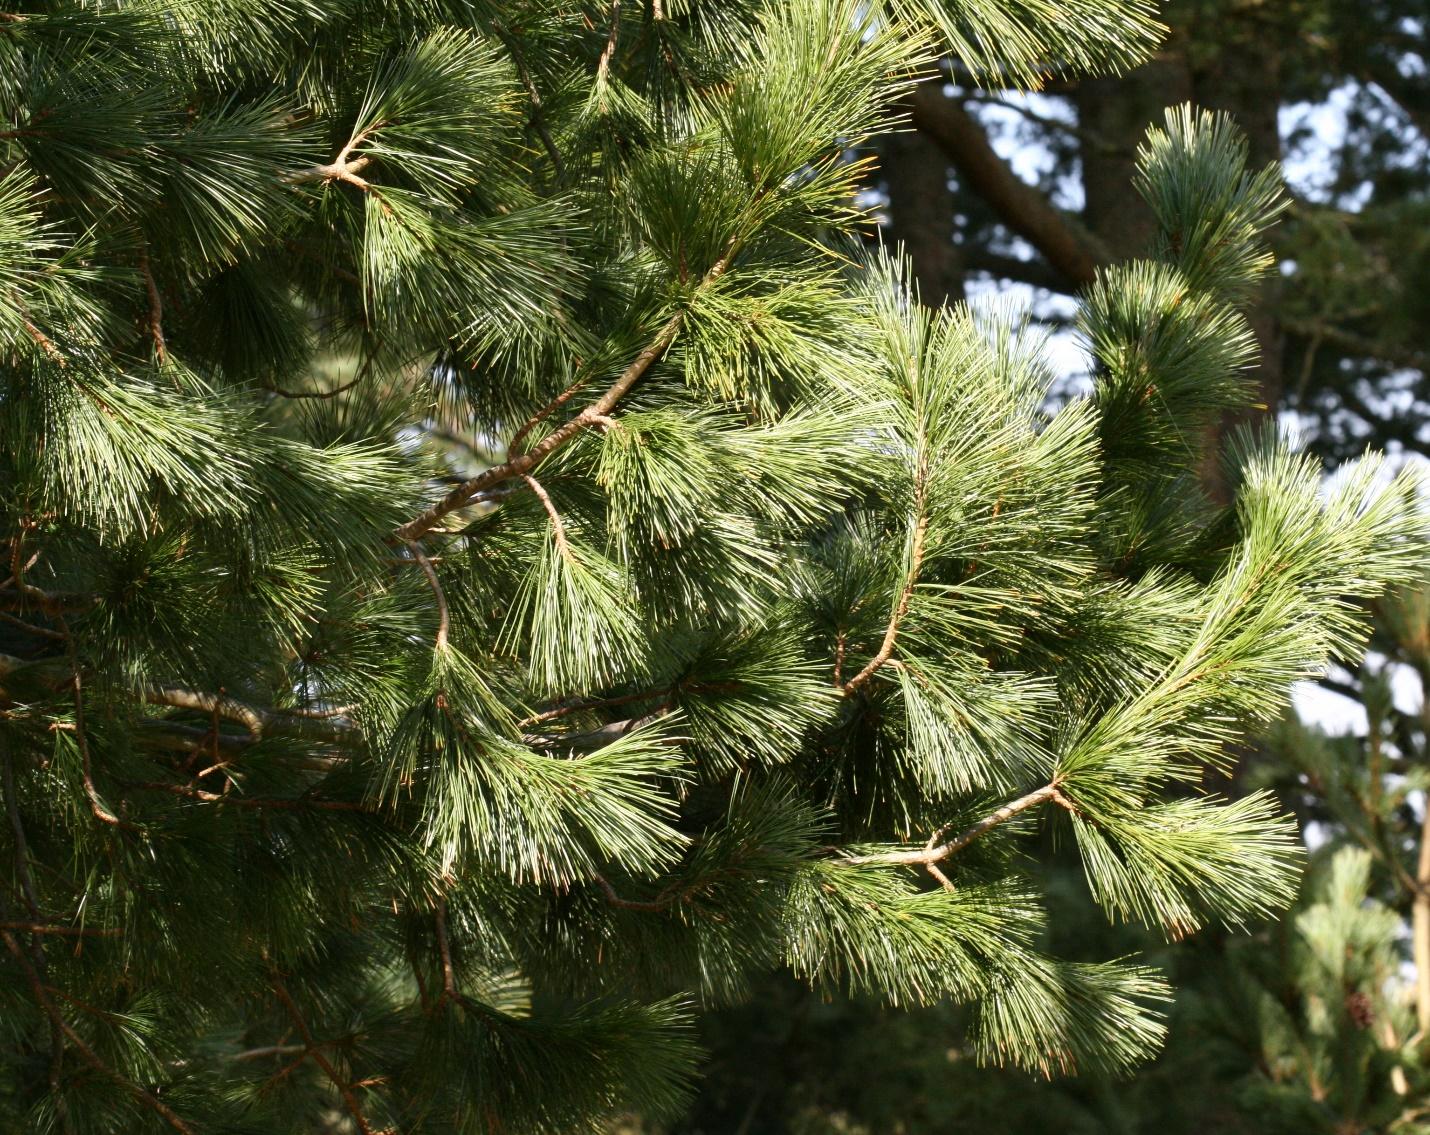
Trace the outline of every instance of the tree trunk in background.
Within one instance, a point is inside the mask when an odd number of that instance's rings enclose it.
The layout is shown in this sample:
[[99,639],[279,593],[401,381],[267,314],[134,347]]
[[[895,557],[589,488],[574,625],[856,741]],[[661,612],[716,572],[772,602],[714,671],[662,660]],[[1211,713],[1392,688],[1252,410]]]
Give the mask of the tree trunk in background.
[[1084,138],[1082,148],[1082,179],[1085,198],[1083,221],[1116,260],[1144,254],[1156,230],[1152,212],[1133,186],[1136,151],[1149,125],[1161,122],[1165,108],[1191,99],[1192,81],[1183,52],[1172,47],[1124,77],[1084,79],[1078,83],[1073,97]]
[[891,244],[901,245],[912,262],[913,274],[922,302],[933,307],[964,298],[963,267],[958,247],[954,244],[954,200],[949,185],[948,159],[934,143],[917,131],[905,130],[887,135],[880,143],[881,163],[889,200]]
[[[1261,27],[1257,11],[1248,9],[1226,44],[1194,76],[1194,99],[1199,106],[1231,113],[1248,140],[1251,168],[1257,169],[1282,159],[1278,111],[1282,103],[1281,74],[1276,38],[1265,25]],[[1283,398],[1285,342],[1279,316],[1280,276],[1272,275],[1262,282],[1246,313],[1257,343],[1258,360],[1251,373],[1257,389],[1256,408],[1224,418],[1219,431],[1221,439],[1237,425],[1275,414]],[[1203,478],[1215,498],[1225,503],[1227,492],[1220,463],[1214,461]]]

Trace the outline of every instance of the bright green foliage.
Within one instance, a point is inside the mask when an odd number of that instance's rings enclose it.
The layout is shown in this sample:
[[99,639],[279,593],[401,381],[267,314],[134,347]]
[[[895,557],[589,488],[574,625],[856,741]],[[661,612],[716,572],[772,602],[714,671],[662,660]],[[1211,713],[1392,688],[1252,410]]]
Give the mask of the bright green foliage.
[[[1356,601],[1408,576],[1424,542],[1411,481],[1362,472],[1323,500],[1314,468],[1262,437],[1228,454],[1238,499],[1219,512],[1195,490],[1202,422],[1236,394],[1247,333],[1232,303],[1265,260],[1258,237],[1275,212],[1269,176],[1248,174],[1228,123],[1184,113],[1148,141],[1141,173],[1166,226],[1149,261],[1109,272],[1085,307],[1099,392],[1049,417],[1049,368],[1006,315],[924,311],[890,259],[855,256],[857,149],[919,73],[936,29],[913,6],[830,0],[752,6],[408,3],[58,6],[0,21],[4,353],[1,644],[0,1127],[41,1131],[575,1131],[627,1106],[657,1115],[680,1107],[693,1061],[691,1006],[734,999],[771,968],[903,1004],[950,998],[971,1004],[977,1053],[1043,1071],[1124,1070],[1156,1048],[1165,984],[1137,961],[1063,960],[1046,952],[1039,889],[1016,843],[1036,823],[1070,824],[1096,901],[1175,935],[1285,906],[1299,866],[1287,825],[1261,797],[1231,805],[1192,792],[1204,763],[1283,705],[1287,686],[1357,640]],[[942,7],[942,32],[993,44],[1011,26],[1010,68],[1050,49],[1076,64],[1133,57],[1146,42],[1142,4],[1052,41],[1048,5]]]

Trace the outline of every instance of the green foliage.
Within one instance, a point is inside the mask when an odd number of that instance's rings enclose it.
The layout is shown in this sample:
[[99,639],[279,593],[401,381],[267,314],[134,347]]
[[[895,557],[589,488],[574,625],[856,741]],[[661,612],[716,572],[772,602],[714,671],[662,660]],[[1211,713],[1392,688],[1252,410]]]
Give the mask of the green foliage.
[[[861,149],[927,65],[936,31],[909,6],[833,0],[725,6],[405,3],[287,6],[231,0],[200,5],[65,6],[0,20],[6,178],[0,184],[0,479],[1,586],[0,1127],[60,1131],[581,1131],[626,1107],[657,1115],[680,1107],[693,1060],[691,1006],[731,1001],[779,966],[821,991],[968,1004],[973,1052],[1044,1073],[1127,1070],[1159,1044],[1165,984],[1143,961],[1066,959],[1051,947],[1022,835],[1069,817],[1096,904],[1174,935],[1286,905],[1295,852],[1271,807],[1188,795],[1194,770],[1283,706],[1287,685],[1357,641],[1357,602],[1405,579],[1425,537],[1409,479],[1381,483],[1372,463],[1323,502],[1310,466],[1267,436],[1232,451],[1235,507],[1167,510],[1205,458],[1196,426],[1234,398],[1246,341],[1231,303],[1262,260],[1258,236],[1276,210],[1221,119],[1178,116],[1145,149],[1141,175],[1171,234],[1143,263],[1108,273],[1087,303],[1098,395],[1050,414],[1040,347],[1005,314],[920,309],[891,259],[854,256]],[[1142,4],[1115,5],[1075,37],[1044,5],[957,4],[933,22],[985,63],[1128,63],[1150,43]]]

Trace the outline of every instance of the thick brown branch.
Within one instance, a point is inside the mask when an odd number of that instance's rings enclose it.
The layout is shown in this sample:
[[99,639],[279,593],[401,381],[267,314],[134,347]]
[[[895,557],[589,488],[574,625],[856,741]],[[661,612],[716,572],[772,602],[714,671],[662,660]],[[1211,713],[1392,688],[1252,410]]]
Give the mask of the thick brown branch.
[[941,147],[969,187],[981,196],[1009,228],[1030,241],[1073,288],[1088,285],[1094,280],[1097,268],[1108,260],[1105,251],[1075,221],[1055,208],[1040,191],[1022,181],[995,151],[981,126],[959,103],[943,94],[940,80],[920,84],[910,98],[913,125]]

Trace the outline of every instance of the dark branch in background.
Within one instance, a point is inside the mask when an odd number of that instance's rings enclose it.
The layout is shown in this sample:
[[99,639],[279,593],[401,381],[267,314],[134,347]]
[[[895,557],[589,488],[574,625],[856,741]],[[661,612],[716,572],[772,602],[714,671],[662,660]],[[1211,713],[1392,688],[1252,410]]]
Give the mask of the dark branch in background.
[[1044,261],[1037,259],[1023,259],[990,251],[982,247],[963,246],[963,257],[966,268],[973,272],[986,272],[994,276],[1025,284],[1052,292],[1065,292],[1068,288],[1068,281]]
[[970,189],[982,196],[1010,229],[1027,239],[1063,278],[1070,290],[1092,284],[1097,268],[1108,261],[1107,254],[1076,220],[1056,209],[1038,190],[1021,180],[995,151],[982,128],[959,102],[942,94],[942,81],[934,80],[917,86],[910,98],[913,125],[941,147]]
[[549,157],[558,180],[563,180],[565,176],[564,162],[546,124],[542,98],[526,64],[524,55],[514,37],[499,25],[492,25],[498,37],[509,51],[532,108],[531,123]]
[[151,266],[147,246],[141,246],[139,254],[139,266],[145,283],[148,300],[148,328],[154,344],[156,359],[161,366],[166,360],[166,342],[162,326],[163,308],[161,296]]

